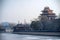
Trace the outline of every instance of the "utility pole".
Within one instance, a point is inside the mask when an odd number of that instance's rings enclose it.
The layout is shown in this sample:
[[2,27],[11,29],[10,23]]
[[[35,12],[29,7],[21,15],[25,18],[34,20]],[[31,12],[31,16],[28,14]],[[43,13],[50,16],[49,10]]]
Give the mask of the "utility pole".
[[26,22],[26,19],[24,19],[24,24],[28,24]]
[[17,15],[18,23],[19,25],[20,23],[20,21]]
[[20,24],[20,21],[18,19],[18,24]]

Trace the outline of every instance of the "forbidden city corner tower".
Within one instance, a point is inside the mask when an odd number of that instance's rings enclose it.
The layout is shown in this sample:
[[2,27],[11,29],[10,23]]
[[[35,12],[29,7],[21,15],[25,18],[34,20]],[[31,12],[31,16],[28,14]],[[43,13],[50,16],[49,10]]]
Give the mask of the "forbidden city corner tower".
[[42,14],[40,14],[41,16],[41,20],[47,19],[50,20],[54,20],[56,17],[55,13],[53,13],[53,9],[52,11],[49,7],[44,7],[43,11],[42,9]]

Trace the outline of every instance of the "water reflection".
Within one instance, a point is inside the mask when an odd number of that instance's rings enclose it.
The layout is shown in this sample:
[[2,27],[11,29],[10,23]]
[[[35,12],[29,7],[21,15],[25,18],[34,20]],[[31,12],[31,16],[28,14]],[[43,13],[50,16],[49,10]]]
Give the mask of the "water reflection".
[[60,40],[60,38],[58,37],[46,36],[38,36],[30,35],[26,35],[14,34],[7,33],[3,33],[1,34],[0,35],[0,39],[3,40]]

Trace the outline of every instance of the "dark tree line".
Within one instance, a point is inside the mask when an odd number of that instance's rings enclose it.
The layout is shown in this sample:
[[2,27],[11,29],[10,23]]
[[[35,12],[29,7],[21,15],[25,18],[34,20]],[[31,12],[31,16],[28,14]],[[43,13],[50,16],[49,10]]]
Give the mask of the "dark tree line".
[[46,21],[32,21],[31,26],[31,28],[35,31],[48,31],[53,32],[51,31],[56,32],[60,32],[60,19],[56,19],[54,20],[48,21],[50,20]]

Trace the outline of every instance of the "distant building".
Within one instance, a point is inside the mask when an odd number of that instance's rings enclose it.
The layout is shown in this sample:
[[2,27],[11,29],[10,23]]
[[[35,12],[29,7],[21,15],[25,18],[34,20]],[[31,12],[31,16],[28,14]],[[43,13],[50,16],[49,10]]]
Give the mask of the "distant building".
[[5,32],[5,27],[4,29],[2,25],[0,25],[0,32]]
[[17,24],[17,25],[13,27],[13,32],[26,32],[30,31],[30,25],[26,24],[28,25],[21,24]]
[[48,20],[46,19],[50,20],[54,20],[56,17],[55,13],[53,13],[53,9],[52,11],[49,7],[45,7],[43,11],[42,9],[42,14],[40,14],[41,16],[41,20]]

